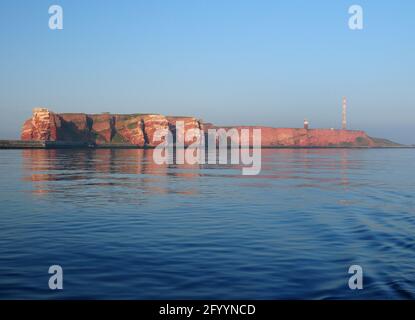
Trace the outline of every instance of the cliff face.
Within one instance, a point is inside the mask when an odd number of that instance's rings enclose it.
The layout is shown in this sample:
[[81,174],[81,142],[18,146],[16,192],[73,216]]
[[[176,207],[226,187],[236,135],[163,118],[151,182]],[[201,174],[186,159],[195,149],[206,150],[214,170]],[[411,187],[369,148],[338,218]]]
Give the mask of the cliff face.
[[[283,128],[257,127],[246,127],[244,126],[236,128],[240,133],[242,129],[261,129],[261,143],[262,147],[355,147],[360,146],[373,147],[377,146],[373,139],[368,136],[364,131],[324,129]],[[252,146],[252,137],[248,143]]]
[[[176,136],[176,122],[181,120],[184,124],[184,133],[191,131],[196,132],[200,129],[205,131],[216,127],[211,124],[204,124],[198,119],[191,117],[167,117],[162,115],[148,114],[115,115],[109,114],[88,115],[79,113],[75,114],[57,114],[45,109],[34,109],[32,117],[24,123],[21,136],[21,140],[30,141],[38,140],[45,141],[84,142],[100,145],[100,144],[121,143],[136,145],[140,147],[149,146],[155,146],[161,142],[153,140],[155,132],[160,129],[169,130]],[[358,131],[323,129],[280,128],[239,126],[235,128],[240,133],[242,129],[249,129],[252,136],[252,129],[261,129],[262,147],[342,147],[365,146],[371,147],[380,146],[379,141],[371,138],[363,131]],[[185,135],[184,142],[188,145],[198,139],[203,140],[201,136],[188,140]]]
[[[38,108],[33,110],[32,118],[26,121],[23,126],[21,135],[21,139],[27,141],[33,141],[37,140],[48,141],[79,142],[87,142],[95,144],[108,144],[112,143],[117,144],[121,143],[132,144],[143,147],[146,146],[157,146],[161,141],[154,141],[154,135],[157,130],[169,130],[175,135],[176,122],[181,120],[184,124],[184,133],[196,129],[203,129],[203,124],[195,118],[191,117],[166,117],[162,115],[150,114],[135,114],[125,115],[97,114],[91,115],[78,113],[74,114],[58,114],[42,108]],[[189,140],[184,137],[186,146],[194,141]]]
[[[55,117],[55,115],[47,109],[38,108],[33,110],[33,117],[25,122],[23,127],[21,136],[22,140],[49,140],[54,141],[58,140],[57,133],[57,127],[60,127],[60,123],[59,118]],[[58,123],[55,122],[58,121]]]

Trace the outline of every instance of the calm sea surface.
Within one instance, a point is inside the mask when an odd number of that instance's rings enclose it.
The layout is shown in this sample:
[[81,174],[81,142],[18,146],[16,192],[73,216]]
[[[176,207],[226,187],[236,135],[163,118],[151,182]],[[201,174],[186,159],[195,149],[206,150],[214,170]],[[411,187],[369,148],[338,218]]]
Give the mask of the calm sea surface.
[[[255,176],[241,176],[241,167],[228,165],[193,166],[189,165],[160,166],[153,163],[152,150],[0,150],[0,299],[54,298],[143,299],[215,298],[220,299],[354,299],[415,298],[415,150],[406,149],[386,150],[331,149],[301,150],[263,150],[261,175]],[[48,287],[48,267],[55,264],[61,265],[64,273],[64,290],[51,292]],[[354,264],[361,265],[364,273],[364,289],[351,291],[348,286],[348,267]]]

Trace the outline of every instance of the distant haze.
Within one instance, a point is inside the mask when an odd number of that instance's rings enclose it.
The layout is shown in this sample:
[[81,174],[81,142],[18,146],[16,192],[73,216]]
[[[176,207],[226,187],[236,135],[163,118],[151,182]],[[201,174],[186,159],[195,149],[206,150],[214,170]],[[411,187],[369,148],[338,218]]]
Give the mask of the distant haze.
[[49,30],[48,25],[48,9],[55,1],[3,0],[0,4],[0,138],[17,138],[24,120],[30,117],[32,108],[43,105],[56,112],[115,113],[159,113],[169,115],[191,115],[219,125],[263,125],[281,127],[301,127],[306,117],[312,127],[341,127],[341,96],[347,96],[349,128],[366,130],[369,135],[391,139],[403,143],[415,143],[415,96],[414,92],[415,58],[415,1],[357,1],[364,8],[364,30],[353,31],[348,28],[348,8],[355,2],[339,0],[294,1],[194,0],[99,1],[63,0],[56,1],[64,9],[64,30]]

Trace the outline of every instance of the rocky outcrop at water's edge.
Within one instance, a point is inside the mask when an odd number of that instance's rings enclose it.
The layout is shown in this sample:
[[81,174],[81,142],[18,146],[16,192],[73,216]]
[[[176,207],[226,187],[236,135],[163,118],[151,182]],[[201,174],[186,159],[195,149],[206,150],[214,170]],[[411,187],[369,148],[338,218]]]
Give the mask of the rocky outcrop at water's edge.
[[[169,130],[175,135],[175,126],[177,121],[183,122],[185,134],[189,129],[195,132],[206,131],[210,128],[217,128],[213,125],[206,123],[194,117],[175,117],[156,114],[112,114],[56,113],[44,108],[35,108],[32,117],[25,122],[22,129],[21,137],[23,141],[83,142],[95,145],[121,144],[132,145],[139,147],[155,147],[160,141],[155,142],[153,138],[156,131],[160,129]],[[400,146],[385,139],[370,138],[364,131],[356,130],[318,129],[290,128],[278,128],[254,126],[239,126],[235,128],[239,131],[243,129],[261,129],[261,140],[262,147],[383,147]],[[194,141],[187,141],[185,135],[184,140],[186,146]]]

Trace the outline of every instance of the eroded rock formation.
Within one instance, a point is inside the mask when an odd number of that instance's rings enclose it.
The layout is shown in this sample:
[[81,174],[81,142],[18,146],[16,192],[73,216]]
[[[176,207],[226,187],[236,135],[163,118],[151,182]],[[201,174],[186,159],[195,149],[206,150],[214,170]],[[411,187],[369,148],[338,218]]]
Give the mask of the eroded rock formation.
[[[203,129],[203,125],[201,121],[192,117],[168,117],[156,114],[130,114],[126,115],[105,113],[101,114],[64,113],[58,114],[43,108],[35,108],[33,112],[32,118],[26,121],[23,126],[21,135],[21,139],[27,141],[33,141],[37,140],[46,141],[79,142],[87,142],[99,145],[102,144],[131,144],[139,146],[155,146],[163,140],[155,141],[154,136],[157,130],[169,130],[175,135],[176,122],[181,121],[184,125],[184,133],[196,129]],[[184,134],[185,145],[192,144],[193,140],[186,139],[186,134]]]
[[[191,117],[170,117],[154,114],[130,114],[126,115],[105,113],[101,114],[64,113],[58,114],[43,108],[35,108],[33,112],[32,118],[25,122],[22,130],[21,139],[27,141],[39,140],[44,141],[83,142],[99,145],[106,144],[132,144],[140,147],[155,146],[161,141],[154,141],[154,135],[157,130],[169,130],[176,136],[176,122],[179,121],[184,124],[184,136],[185,146],[193,143],[197,138],[188,139],[185,134],[191,131],[199,132],[198,128],[205,131],[216,127],[211,124],[204,124],[201,120]],[[324,129],[281,128],[240,126],[235,128],[239,133],[243,129],[261,129],[262,147],[322,147],[339,146],[343,147],[364,146],[372,147],[380,145],[378,141],[370,137],[363,131]],[[205,137],[196,137],[202,139]]]

